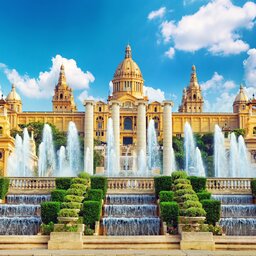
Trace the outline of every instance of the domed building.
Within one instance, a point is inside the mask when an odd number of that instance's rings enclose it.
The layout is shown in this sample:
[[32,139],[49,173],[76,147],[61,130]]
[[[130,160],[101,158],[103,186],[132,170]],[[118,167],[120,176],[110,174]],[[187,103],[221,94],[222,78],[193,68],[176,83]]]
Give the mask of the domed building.
[[[144,121],[142,117],[145,116],[145,129],[147,129],[148,123],[152,118],[155,122],[155,127],[159,142],[163,140],[163,114],[164,102],[149,102],[147,97],[144,93],[144,79],[140,68],[133,58],[131,46],[127,45],[125,50],[123,59],[116,69],[112,80],[113,88],[112,95],[109,96],[106,102],[100,101],[95,102],[89,101],[93,108],[93,134],[94,138],[102,143],[106,143],[108,117],[112,117],[115,122],[114,131],[118,135],[119,145],[116,145],[116,150],[120,147],[120,155],[124,155],[127,151],[128,146],[131,149],[140,146],[141,134],[138,134],[138,127],[144,126]],[[242,85],[233,105],[233,113],[228,112],[224,113],[204,112],[203,107],[204,101],[201,88],[197,78],[197,70],[193,64],[188,86],[184,86],[183,95],[179,112],[172,112],[172,132],[173,136],[183,136],[185,123],[189,121],[194,132],[202,134],[212,132],[214,132],[214,127],[216,123],[225,131],[232,131],[237,128],[245,130],[245,140],[251,154],[252,159],[256,159],[256,98],[249,99]],[[13,84],[11,91],[7,96],[6,100],[2,99],[0,106],[6,108],[8,118],[3,121],[9,129],[18,129],[19,124],[26,124],[32,122],[46,122],[54,124],[60,130],[66,132],[70,121],[74,121],[81,136],[85,136],[86,124],[86,113],[77,111],[72,90],[72,85],[67,85],[64,67],[64,65],[61,65],[59,79],[54,91],[54,95],[52,99],[52,111],[48,112],[38,112],[34,111],[26,112],[22,112],[22,100]]]

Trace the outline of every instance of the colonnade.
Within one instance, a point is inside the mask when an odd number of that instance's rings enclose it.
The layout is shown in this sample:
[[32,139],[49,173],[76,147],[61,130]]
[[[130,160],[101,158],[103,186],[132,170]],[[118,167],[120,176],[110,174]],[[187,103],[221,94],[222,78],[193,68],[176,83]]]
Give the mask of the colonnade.
[[[163,104],[163,175],[168,175],[171,171],[172,162],[171,164],[172,137],[172,108],[173,104],[172,101],[164,101]],[[84,101],[85,111],[85,132],[84,147],[85,161],[90,161],[89,169],[86,171],[93,175],[93,170],[94,130],[93,123],[94,125],[94,101],[90,100]],[[147,147],[146,124],[146,111],[147,101],[143,100],[137,100],[137,113],[136,136],[136,142],[137,140],[136,148],[137,156],[144,154],[145,160],[146,158]],[[120,102],[116,101],[111,101],[111,115],[113,122],[114,140],[114,144],[117,163],[118,169],[116,173],[119,173],[120,169]],[[85,163],[85,167],[89,165]],[[88,152],[91,154],[88,157]]]

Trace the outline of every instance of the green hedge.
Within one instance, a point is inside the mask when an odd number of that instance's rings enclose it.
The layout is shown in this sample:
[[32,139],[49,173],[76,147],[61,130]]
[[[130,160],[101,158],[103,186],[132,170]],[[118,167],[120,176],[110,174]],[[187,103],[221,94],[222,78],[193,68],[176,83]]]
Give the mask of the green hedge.
[[71,184],[82,184],[86,186],[88,185],[88,180],[81,178],[80,178],[76,177],[78,178],[74,178],[71,180]]
[[103,192],[103,196],[104,198],[107,192],[108,184],[107,178],[106,177],[98,176],[91,176],[91,189],[101,189]]
[[178,179],[187,179],[187,173],[184,171],[176,171],[172,173],[171,177],[173,182]]
[[201,192],[206,190],[206,183],[207,179],[205,177],[189,176],[188,178],[190,181],[193,188],[193,189],[196,193]]
[[60,177],[55,179],[56,185],[56,189],[66,190],[70,188],[71,184],[71,182],[72,178],[70,177]]
[[252,195],[255,196],[256,196],[256,179],[254,179],[251,181],[251,185]]
[[4,199],[6,195],[8,192],[10,182],[9,178],[3,177],[1,177],[0,180],[0,199]]
[[206,212],[206,220],[207,224],[210,224],[215,225],[215,223],[219,221],[221,212],[221,202],[217,200],[209,199],[207,200],[202,200],[201,202],[203,207]]
[[172,202],[174,197],[174,192],[170,191],[160,191],[159,196],[160,202]]
[[197,193],[197,195],[199,199],[199,201],[206,200],[207,199],[211,199],[211,193],[206,191],[201,192]]
[[83,204],[83,218],[84,224],[90,226],[90,228],[94,228],[95,226],[95,222],[100,220],[101,208],[101,202],[97,201],[85,201]]
[[83,203],[81,202],[85,199],[84,198],[83,196],[67,195],[66,195],[64,199],[64,202],[74,202]]
[[155,194],[158,199],[160,191],[170,191],[172,186],[172,180],[171,176],[156,176],[158,177],[154,177]]
[[177,226],[178,222],[179,211],[179,207],[177,202],[161,202],[160,205],[160,214],[162,221],[166,222],[168,226],[169,225]]
[[100,189],[90,189],[87,194],[87,196],[86,200],[89,201],[99,201],[101,202],[103,198],[103,191]]
[[83,196],[85,191],[80,189],[75,188],[71,188],[67,190],[67,195],[68,195]]
[[185,210],[185,216],[192,217],[197,217],[206,216],[206,211],[202,208],[195,207],[191,207]]
[[57,219],[59,211],[60,211],[60,202],[44,202],[42,203],[41,204],[41,214],[42,222],[45,224],[49,224],[50,222],[57,223],[58,221]]
[[65,198],[67,192],[65,191],[67,190],[58,189],[56,189],[52,191],[51,194],[51,201],[60,202],[64,202],[64,198]]

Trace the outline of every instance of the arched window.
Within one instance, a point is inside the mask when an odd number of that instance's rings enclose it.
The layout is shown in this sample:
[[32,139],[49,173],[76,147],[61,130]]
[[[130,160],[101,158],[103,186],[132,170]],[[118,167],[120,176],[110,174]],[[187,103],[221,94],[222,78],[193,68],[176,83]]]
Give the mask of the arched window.
[[0,136],[4,135],[3,134],[3,128],[4,127],[0,126]]
[[61,92],[60,97],[60,99],[63,99],[63,94]]
[[154,110],[154,112],[157,112],[157,107],[155,107]]
[[132,118],[128,117],[125,117],[124,122],[124,130],[132,130]]
[[160,121],[159,117],[155,116],[156,117],[153,117],[155,129],[158,130],[159,128]]
[[194,94],[193,97],[194,100],[196,100],[196,94]]
[[103,129],[103,119],[104,121],[103,117],[99,116],[101,117],[98,117],[96,118],[97,128],[98,129],[100,130]]

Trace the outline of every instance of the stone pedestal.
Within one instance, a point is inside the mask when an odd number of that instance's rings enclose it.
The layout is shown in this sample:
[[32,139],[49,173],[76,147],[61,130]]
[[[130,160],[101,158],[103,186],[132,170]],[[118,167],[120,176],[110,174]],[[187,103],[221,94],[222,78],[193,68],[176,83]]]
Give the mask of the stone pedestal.
[[143,100],[138,100],[137,103],[138,108],[137,113],[137,135],[136,133],[137,143],[136,147],[137,149],[137,158],[140,154],[141,150],[142,150],[145,157],[142,158],[145,159],[146,159],[146,109],[147,101]]
[[96,167],[96,174],[104,174],[104,167]]
[[215,243],[213,238],[213,234],[210,232],[183,232],[181,233],[180,250],[215,250]]
[[171,162],[172,160],[171,156],[172,146],[172,110],[173,102],[171,101],[164,101],[163,104],[163,175],[170,175],[173,163]]
[[64,249],[71,250],[79,250],[83,249],[83,243],[82,236],[82,232],[52,232],[50,235],[50,239],[48,242],[48,249],[51,250],[60,250]]
[[[93,163],[94,143],[94,133],[93,135],[94,129],[94,101],[92,100],[86,100],[85,102],[84,100],[85,112],[84,139],[84,157],[85,161],[84,166],[86,167],[87,165],[88,170],[84,170],[87,172],[92,175],[93,175]],[[85,162],[87,161],[90,163],[89,164]]]
[[111,115],[113,123],[114,142],[115,151],[116,157],[116,162],[117,170],[114,172],[118,174],[120,171],[120,105],[119,101],[112,101],[110,102],[111,106]]

